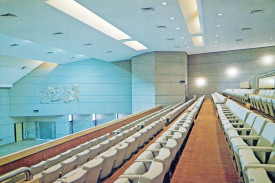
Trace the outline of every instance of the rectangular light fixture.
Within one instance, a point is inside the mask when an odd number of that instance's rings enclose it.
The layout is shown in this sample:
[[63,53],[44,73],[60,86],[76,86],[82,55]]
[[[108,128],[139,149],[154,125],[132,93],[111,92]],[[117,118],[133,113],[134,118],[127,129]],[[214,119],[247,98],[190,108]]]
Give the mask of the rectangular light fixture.
[[63,12],[84,23],[113,38],[117,40],[131,39],[131,37],[117,28],[100,17],[83,6],[73,0],[49,0],[44,2]]
[[96,114],[92,114],[92,120],[95,121],[96,119]]
[[127,41],[123,42],[124,44],[138,51],[141,50],[143,50],[148,49],[148,48],[139,42],[137,41]]
[[202,46],[204,46],[203,37],[204,36],[193,36],[192,38],[193,44],[195,47]]
[[178,0],[179,3],[184,17],[190,34],[198,34],[202,33],[201,25],[200,24],[198,8],[197,0]]

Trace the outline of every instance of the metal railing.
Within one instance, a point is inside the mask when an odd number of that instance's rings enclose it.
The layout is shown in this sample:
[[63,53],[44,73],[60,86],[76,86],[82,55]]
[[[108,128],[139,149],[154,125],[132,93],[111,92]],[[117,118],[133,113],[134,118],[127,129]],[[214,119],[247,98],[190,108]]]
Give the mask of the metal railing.
[[20,168],[19,168],[10,172],[7,173],[0,176],[0,182],[4,181],[13,177],[19,174],[24,173],[25,173],[26,177],[25,175],[25,180],[28,181],[32,179],[32,172],[30,168],[28,167],[22,167]]

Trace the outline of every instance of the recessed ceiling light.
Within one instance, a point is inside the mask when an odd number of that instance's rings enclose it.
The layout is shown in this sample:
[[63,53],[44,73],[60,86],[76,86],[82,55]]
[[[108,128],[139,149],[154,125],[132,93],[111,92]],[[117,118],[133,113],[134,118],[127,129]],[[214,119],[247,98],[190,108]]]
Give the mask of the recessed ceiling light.
[[184,37],[180,37],[183,39],[184,39]]
[[167,5],[167,2],[163,2],[162,5]]
[[218,33],[216,36],[217,37],[219,37]]
[[239,72],[237,68],[233,67],[231,67],[226,70],[226,74],[230,77],[234,77],[238,75]]
[[139,42],[137,41],[126,41],[122,43],[138,51],[141,50],[143,50],[148,49],[148,48]]
[[178,27],[175,29],[179,30],[181,28]]
[[218,41],[215,41],[216,44]]
[[222,26],[218,24],[217,27],[221,27]]
[[271,41],[273,38],[270,38]]
[[172,17],[169,19],[173,20],[176,18]]
[[205,78],[201,77],[199,78],[197,78],[196,81],[196,86],[199,87],[204,87],[206,84],[207,83]]
[[220,13],[219,12],[218,16],[222,16],[224,14]]
[[59,10],[86,24],[99,31],[117,40],[130,39],[131,39],[131,37],[114,26],[94,13],[77,2],[73,0],[48,0],[44,2]]

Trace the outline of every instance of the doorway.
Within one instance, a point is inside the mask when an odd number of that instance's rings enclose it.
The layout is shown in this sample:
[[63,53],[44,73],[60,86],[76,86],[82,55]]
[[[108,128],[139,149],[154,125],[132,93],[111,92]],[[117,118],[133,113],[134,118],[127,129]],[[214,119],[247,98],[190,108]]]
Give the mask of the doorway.
[[21,123],[16,123],[14,124],[15,134],[15,142],[18,142],[23,140],[23,122],[19,122]]

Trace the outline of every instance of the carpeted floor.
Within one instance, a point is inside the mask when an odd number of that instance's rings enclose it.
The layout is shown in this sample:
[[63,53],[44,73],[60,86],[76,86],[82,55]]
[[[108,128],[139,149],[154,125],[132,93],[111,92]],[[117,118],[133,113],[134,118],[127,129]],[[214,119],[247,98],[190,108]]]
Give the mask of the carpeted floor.
[[206,98],[201,108],[201,110],[196,120],[188,140],[181,156],[175,170],[171,180],[172,183],[177,183],[181,182],[188,183],[197,183],[201,182],[208,183],[220,183],[231,182],[229,183],[242,182],[238,175],[232,158],[227,144],[225,140],[219,120],[217,118],[215,106],[210,98]]

